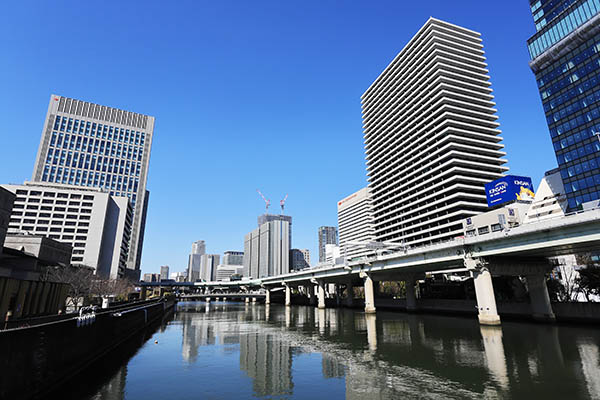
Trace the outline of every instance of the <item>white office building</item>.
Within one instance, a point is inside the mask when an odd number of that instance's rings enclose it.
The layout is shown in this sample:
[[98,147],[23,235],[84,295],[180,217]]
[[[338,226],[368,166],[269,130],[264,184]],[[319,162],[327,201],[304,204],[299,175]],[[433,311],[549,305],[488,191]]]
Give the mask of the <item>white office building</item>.
[[243,265],[230,265],[222,264],[217,266],[216,273],[216,281],[229,281],[232,275],[238,274],[242,276],[243,270]]
[[501,177],[507,170],[496,112],[482,41],[479,33],[436,19],[430,18],[373,83],[361,97],[368,183],[373,209],[375,239],[379,241],[402,241],[412,247],[451,239],[462,234],[462,220],[487,210],[484,184]]
[[191,252],[189,256],[187,274],[187,280],[190,282],[194,282],[200,279],[200,275],[201,259],[206,252],[206,248],[205,241],[200,240],[193,243]]
[[9,222],[9,232],[42,235],[71,245],[73,249],[71,261],[72,265],[82,265],[92,267],[102,277],[119,278],[126,276],[127,264],[133,214],[131,206],[127,197],[113,197],[108,192],[97,188],[85,188],[59,184],[25,182],[21,185],[1,185],[4,189],[13,192],[16,196]]
[[340,246],[333,244],[326,244],[325,249],[326,257],[324,262],[334,264],[340,257]]
[[358,242],[362,243],[369,242],[374,240],[374,224],[373,213],[369,188],[365,187],[339,201],[337,207],[340,250],[341,256],[349,259],[372,255],[374,251],[367,249],[363,246],[349,243],[352,242]]

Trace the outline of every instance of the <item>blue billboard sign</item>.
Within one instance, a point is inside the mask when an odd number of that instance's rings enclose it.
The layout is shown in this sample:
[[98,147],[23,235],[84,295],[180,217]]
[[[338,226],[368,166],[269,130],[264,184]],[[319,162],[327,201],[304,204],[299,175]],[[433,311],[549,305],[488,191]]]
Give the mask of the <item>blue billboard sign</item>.
[[486,184],[485,183],[485,188],[488,206],[490,207],[505,203],[510,201],[517,200],[532,201],[534,197],[534,190],[531,178],[527,177],[511,175],[506,176],[501,178]]

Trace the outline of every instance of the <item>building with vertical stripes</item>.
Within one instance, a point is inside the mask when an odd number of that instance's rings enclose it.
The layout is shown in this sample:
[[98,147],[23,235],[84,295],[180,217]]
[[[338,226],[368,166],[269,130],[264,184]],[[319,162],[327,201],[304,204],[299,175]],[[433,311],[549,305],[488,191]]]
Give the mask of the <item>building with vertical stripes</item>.
[[243,272],[244,276],[253,278],[253,279],[279,275],[288,273],[290,271],[291,247],[291,216],[278,215],[265,215],[258,218],[259,227],[245,235],[244,241]]
[[368,184],[373,208],[374,234],[377,241],[401,241],[413,247],[448,240],[462,234],[462,220],[487,209],[484,184],[500,177],[507,171],[497,118],[481,35],[476,32],[431,17],[361,96],[364,138]]
[[139,273],[149,193],[146,189],[146,185],[154,126],[154,117],[56,95],[51,95],[32,178],[32,182],[46,182],[107,189],[111,196],[128,198],[133,208],[133,223],[127,265],[127,276],[139,279]]

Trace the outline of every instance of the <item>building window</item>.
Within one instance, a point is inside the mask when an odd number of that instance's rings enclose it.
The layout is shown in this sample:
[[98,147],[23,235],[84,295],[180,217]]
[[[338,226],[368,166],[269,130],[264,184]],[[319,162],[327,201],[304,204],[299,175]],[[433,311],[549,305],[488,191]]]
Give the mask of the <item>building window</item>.
[[481,227],[477,230],[479,235],[485,234],[489,233],[489,227],[487,226],[483,227]]
[[498,223],[496,224],[491,225],[492,231],[494,232],[501,231],[502,229],[502,225]]

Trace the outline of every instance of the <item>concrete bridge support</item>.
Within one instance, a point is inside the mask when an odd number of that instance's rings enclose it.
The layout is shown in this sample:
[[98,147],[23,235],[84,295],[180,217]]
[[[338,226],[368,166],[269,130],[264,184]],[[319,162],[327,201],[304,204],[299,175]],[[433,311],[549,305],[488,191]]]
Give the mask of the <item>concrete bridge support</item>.
[[313,306],[316,306],[317,304],[317,299],[315,295],[315,287],[313,283],[310,283],[307,287],[307,291],[309,298],[309,304]]
[[406,309],[408,312],[412,312],[416,311],[417,307],[416,298],[416,291],[415,286],[416,280],[414,277],[410,277],[405,280],[406,302]]
[[372,279],[369,275],[365,273],[361,273],[364,280],[364,285],[365,307],[365,313],[369,314],[370,313],[376,313],[375,302],[374,287],[374,283]]
[[326,306],[325,305],[325,283],[322,281],[318,281],[318,308],[323,310]]
[[545,274],[535,274],[526,276],[530,297],[531,306],[533,319],[536,320],[546,322],[555,322],[556,319],[552,309],[548,293]]
[[347,295],[345,299],[345,304],[346,306],[351,308],[353,305],[354,292],[354,288],[351,280],[350,279],[346,285],[346,289]]
[[250,298],[248,297],[245,298],[245,303],[249,303],[250,302]]
[[285,305],[287,306],[291,306],[291,289],[289,285],[285,285]]
[[265,304],[268,305],[270,304],[270,291],[271,290],[267,289],[266,290]]
[[491,275],[488,269],[482,266],[481,268],[477,269],[472,272],[473,276],[477,302],[478,312],[479,313],[478,317],[480,324],[487,325],[500,325],[500,318],[497,312],[496,304]]

